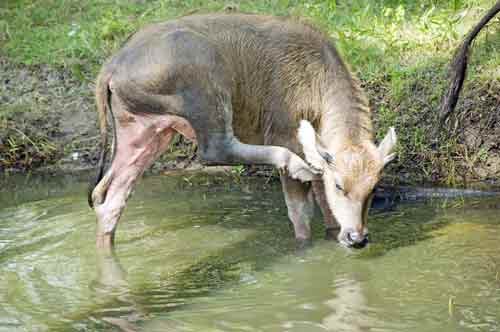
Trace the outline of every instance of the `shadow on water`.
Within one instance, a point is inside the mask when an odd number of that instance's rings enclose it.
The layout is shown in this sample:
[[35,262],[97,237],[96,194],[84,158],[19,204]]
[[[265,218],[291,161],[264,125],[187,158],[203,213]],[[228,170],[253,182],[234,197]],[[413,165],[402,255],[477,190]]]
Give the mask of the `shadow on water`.
[[[285,255],[294,253],[293,241],[285,237],[272,237],[256,233],[239,242],[224,247],[201,260],[174,274],[161,279],[153,285],[145,281],[144,285],[131,289],[127,280],[129,276],[116,253],[97,252],[97,276],[91,287],[99,298],[98,303],[68,316],[63,320],[51,326],[50,331],[64,331],[75,322],[83,322],[91,328],[102,330],[108,327],[115,326],[124,331],[141,331],[140,324],[159,314],[166,314],[174,310],[181,310],[185,307],[190,305],[190,300],[209,295],[213,292],[241,281],[244,276],[244,271],[251,270],[255,271],[273,263],[277,259]],[[273,247],[263,247],[263,251],[256,251],[253,246],[272,240],[276,241]]]
[[[138,190],[138,198],[130,202],[140,208],[123,218],[130,219],[137,218],[143,209],[153,208],[152,219],[168,213],[157,195],[167,192],[176,193],[175,200],[192,196],[197,192],[210,197],[204,200],[186,200],[179,208],[197,214],[206,214],[202,220],[203,226],[215,226],[230,230],[258,230],[241,239],[210,251],[208,255],[169,274],[156,276],[154,282],[147,280],[131,287],[129,281],[134,275],[127,266],[120,263],[121,246],[131,245],[155,234],[164,234],[194,227],[197,221],[171,224],[155,224],[150,231],[120,240],[120,231],[125,231],[127,221],[123,222],[118,232],[118,254],[98,253],[96,261],[97,267],[96,279],[91,286],[96,302],[82,305],[78,310],[63,316],[64,318],[50,324],[50,331],[65,331],[72,327],[83,326],[98,330],[113,330],[113,325],[123,331],[139,331],[141,325],[157,315],[179,310],[191,305],[194,299],[205,297],[212,293],[238,283],[247,277],[246,271],[258,271],[270,267],[285,256],[296,257],[293,235],[286,216],[286,209],[277,184],[268,185],[254,180],[241,184],[234,184],[226,179],[210,177],[182,177],[166,180],[144,181]],[[350,257],[374,258],[395,249],[415,244],[433,237],[432,232],[446,225],[445,221],[435,219],[435,208],[415,205],[408,209],[375,210],[370,220],[370,229],[373,243],[365,250],[356,253]],[[332,308],[339,308],[338,303],[349,294],[354,293],[351,303],[363,302],[356,276],[359,271],[353,271],[352,277],[338,283],[348,283],[346,294],[339,288],[330,303]],[[324,229],[318,215],[312,229],[316,245],[331,247],[338,254],[338,245],[334,242],[325,243],[322,239]],[[58,186],[44,186],[57,189],[58,194],[75,191],[75,185],[58,178]],[[240,200],[229,204],[223,198],[233,194],[241,195],[241,191],[245,193]],[[332,312],[327,325],[340,324],[341,316]],[[29,195],[29,200],[52,196],[43,189],[41,193]],[[267,204],[252,207],[255,200],[264,200]],[[223,212],[211,216],[209,207]],[[37,250],[38,245],[26,246],[23,250]],[[264,216],[261,209],[269,209],[270,213]],[[249,218],[236,220],[233,218],[243,215]],[[80,190],[86,186],[80,184],[76,186]],[[144,202],[156,199],[151,205]],[[39,187],[44,188],[42,180]],[[169,263],[167,258],[163,264]]]
[[[197,298],[205,297],[219,290],[239,283],[245,276],[245,270],[257,271],[271,266],[284,257],[300,255],[295,250],[292,231],[287,223],[286,214],[282,207],[279,212],[282,216],[270,215],[279,220],[262,229],[262,225],[256,225],[252,222],[222,222],[217,218],[204,220],[205,225],[212,224],[235,230],[261,228],[241,241],[227,245],[213,252],[208,256],[152,285],[147,282],[143,285],[133,289],[127,288],[127,277],[116,256],[112,255],[98,258],[98,277],[95,284],[96,296],[100,296],[102,305],[98,308],[93,307],[77,315],[81,319],[69,318],[69,321],[92,318],[91,324],[96,324],[96,328],[104,329],[106,325],[116,326],[125,331],[140,331],[143,323],[158,315],[163,315],[176,310],[182,310]],[[367,259],[381,256],[390,251],[401,247],[410,246],[433,237],[432,232],[446,225],[446,221],[435,221],[435,208],[416,206],[412,209],[401,211],[395,207],[392,212],[375,211],[370,224],[373,243],[368,249],[354,253],[353,258]],[[339,281],[334,296],[328,305],[332,308],[332,313],[325,319],[324,326],[350,326],[350,331],[362,330],[353,327],[353,321],[358,321],[361,326],[369,326],[369,319],[357,312],[351,312],[358,306],[361,312],[365,301],[361,293],[361,287],[355,276],[362,273],[355,271],[348,279]],[[319,245],[326,244],[322,239],[324,228],[320,222],[316,222],[313,228],[314,237]],[[191,226],[187,225],[161,225],[161,231],[178,231]],[[128,239],[118,245],[140,240],[141,236]],[[328,245],[337,247],[337,243],[329,241]],[[345,316],[349,310],[350,322]],[[176,328],[167,324],[167,330]],[[182,183],[180,190],[187,190]],[[418,219],[413,214],[418,213]],[[250,215],[250,220],[255,219]]]
[[[434,237],[433,232],[446,226],[450,221],[436,218],[436,211],[437,207],[428,202],[424,203],[419,203],[400,203],[393,208],[392,211],[373,211],[369,224],[371,240],[372,244],[358,256],[366,258],[381,256],[389,251],[404,247],[410,246]],[[405,209],[401,209],[402,205]]]

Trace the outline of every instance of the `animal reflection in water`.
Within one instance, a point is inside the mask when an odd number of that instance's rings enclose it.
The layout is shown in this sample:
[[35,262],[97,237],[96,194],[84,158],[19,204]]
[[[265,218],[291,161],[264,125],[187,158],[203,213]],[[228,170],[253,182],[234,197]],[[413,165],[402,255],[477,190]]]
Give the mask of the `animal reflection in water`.
[[136,302],[131,294],[126,273],[119,260],[116,256],[114,252],[104,251],[97,251],[97,278],[94,289],[97,293],[101,301],[112,300],[119,298],[122,302],[126,302],[129,306],[129,313],[125,316],[115,317],[105,316],[101,317],[102,320],[112,325],[119,327],[121,331],[130,332],[140,331],[140,327],[135,322],[143,319],[147,315]]
[[357,332],[368,331],[373,327],[378,325],[375,319],[368,315],[370,310],[363,292],[361,283],[359,281],[347,279],[342,279],[335,282],[336,286],[334,292],[334,298],[326,301],[325,304],[332,309],[331,314],[327,315],[322,321],[323,326],[329,331],[344,332],[342,331]]
[[[114,253],[98,252],[98,272],[95,290],[101,301],[108,302],[118,300],[124,304],[125,312],[116,316],[105,315],[100,317],[101,320],[118,328],[118,331],[131,332],[144,331],[145,325],[155,331],[178,331],[183,322],[166,319],[153,319],[148,309],[140,304],[140,299],[132,294],[127,281],[127,274]],[[286,327],[291,331],[297,331],[305,326],[314,327],[314,331],[357,332],[367,331],[376,326],[381,326],[377,323],[377,319],[370,315],[371,310],[363,293],[362,283],[354,278],[344,277],[333,281],[333,286],[330,291],[333,298],[323,301],[324,305],[329,309],[320,322],[295,321],[275,322],[266,322],[276,326]],[[227,321],[231,321],[231,317],[227,317]],[[206,322],[208,326],[213,322]]]

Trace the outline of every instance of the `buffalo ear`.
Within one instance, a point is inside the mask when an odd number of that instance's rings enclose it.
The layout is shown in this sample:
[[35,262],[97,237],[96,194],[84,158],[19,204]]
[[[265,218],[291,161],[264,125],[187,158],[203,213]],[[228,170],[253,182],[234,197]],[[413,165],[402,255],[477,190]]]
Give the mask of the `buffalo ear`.
[[316,133],[312,125],[307,120],[302,120],[299,127],[298,132],[298,140],[302,146],[306,161],[314,168],[320,171],[323,171],[325,166],[325,160],[322,156],[317,147]]
[[397,142],[397,138],[396,133],[394,127],[390,127],[388,132],[380,144],[379,143],[378,149],[383,159],[384,165],[384,166],[388,164],[390,162],[396,157],[396,153],[392,153],[395,147]]

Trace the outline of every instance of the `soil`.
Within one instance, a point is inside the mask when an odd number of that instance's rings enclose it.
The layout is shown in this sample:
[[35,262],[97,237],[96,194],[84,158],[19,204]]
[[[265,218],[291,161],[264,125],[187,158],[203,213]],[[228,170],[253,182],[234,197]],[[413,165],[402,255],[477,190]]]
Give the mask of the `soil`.
[[92,87],[73,78],[69,72],[64,70],[55,70],[47,66],[30,67],[11,64],[8,60],[0,58],[0,108],[1,112],[0,117],[0,148],[2,155],[0,159],[0,169],[11,170],[25,170],[41,168],[50,166],[65,169],[77,169],[90,167],[95,155],[98,141],[95,110],[93,106]]
[[[35,170],[40,171],[72,171],[90,169],[96,166],[100,138],[98,132],[97,116],[94,105],[94,83],[86,83],[72,77],[69,71],[62,69],[56,70],[48,66],[26,66],[13,64],[6,59],[0,58],[0,135],[0,170],[14,172]],[[174,169],[197,169],[202,167],[194,157],[193,149],[181,139],[177,139],[169,153],[154,165],[150,170],[157,172]]]
[[[54,69],[48,66],[27,66],[14,64],[0,57],[0,171],[73,171],[93,168],[96,163],[99,143],[98,128],[93,96],[94,86],[73,77],[69,71],[62,69]],[[464,186],[476,181],[487,185],[498,184],[500,176],[500,98],[497,94],[498,81],[480,88],[466,90],[459,104],[448,135],[454,135],[457,143],[452,152],[455,163],[455,177],[462,179],[459,184]],[[449,164],[441,161],[449,159],[450,155],[438,155],[443,152],[426,151],[405,164],[397,163],[388,170],[388,181],[407,184],[427,182],[441,182],[450,173]],[[175,141],[172,148],[149,171],[156,173],[179,169],[197,170],[203,168],[194,155],[194,149],[180,138]],[[386,103],[380,86],[367,86],[368,94],[375,110]],[[270,176],[274,172],[269,168],[251,167],[245,169],[229,170],[240,175],[246,174]],[[406,127],[412,130],[411,125],[431,126],[433,121],[417,120],[407,122]],[[423,95],[408,102],[417,103],[425,98],[426,88],[415,87],[416,94]],[[422,174],[420,164],[432,162],[433,174]],[[426,103],[422,102],[422,119],[432,111]],[[407,106],[398,104],[401,109]]]

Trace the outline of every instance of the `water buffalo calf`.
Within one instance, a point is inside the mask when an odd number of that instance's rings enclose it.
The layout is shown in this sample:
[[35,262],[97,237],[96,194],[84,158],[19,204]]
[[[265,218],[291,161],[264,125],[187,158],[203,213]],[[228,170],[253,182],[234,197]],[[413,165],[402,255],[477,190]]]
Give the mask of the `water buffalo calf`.
[[[166,150],[173,136],[177,133],[198,144],[200,159],[207,165],[263,164],[279,167],[289,218],[293,224],[297,240],[306,242],[311,238],[310,225],[315,199],[322,210],[328,233],[339,224],[338,240],[347,246],[363,247],[368,241],[366,220],[372,192],[385,165],[394,158],[395,132],[392,127],[379,145],[375,146],[369,105],[358,83],[342,60],[328,36],[311,26],[296,19],[242,14],[211,14],[189,16],[148,26],[131,36],[124,46],[102,68],[96,83],[96,99],[100,122],[102,143],[98,179],[89,194],[89,202],[97,214],[97,246],[112,247],[118,221],[135,182],[152,162]],[[114,130],[111,164],[105,173],[108,116]]]

